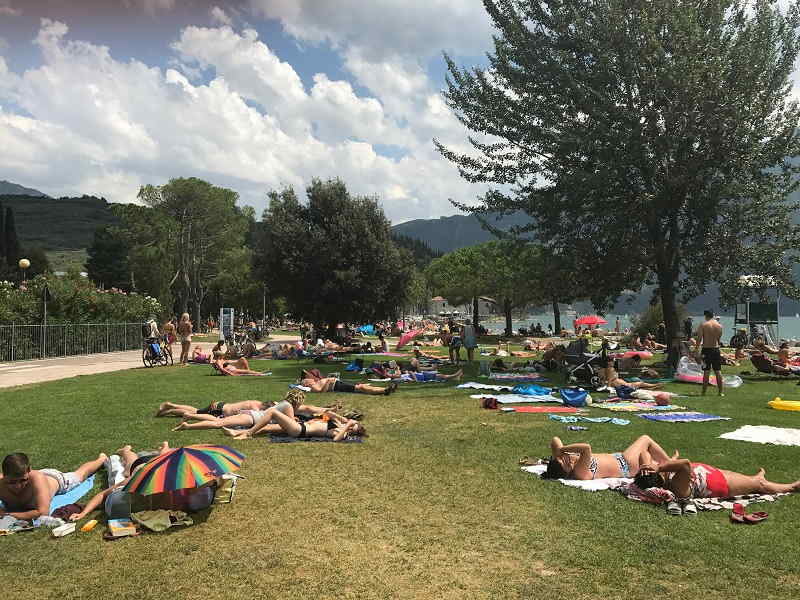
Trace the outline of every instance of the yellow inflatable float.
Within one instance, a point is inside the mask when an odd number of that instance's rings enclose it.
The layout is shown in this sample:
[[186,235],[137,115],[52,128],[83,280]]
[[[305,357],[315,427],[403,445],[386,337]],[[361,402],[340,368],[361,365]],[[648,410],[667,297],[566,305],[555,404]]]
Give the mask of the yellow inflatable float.
[[774,409],[780,410],[795,411],[800,411],[800,401],[789,401],[783,400],[778,396],[771,401],[767,404]]

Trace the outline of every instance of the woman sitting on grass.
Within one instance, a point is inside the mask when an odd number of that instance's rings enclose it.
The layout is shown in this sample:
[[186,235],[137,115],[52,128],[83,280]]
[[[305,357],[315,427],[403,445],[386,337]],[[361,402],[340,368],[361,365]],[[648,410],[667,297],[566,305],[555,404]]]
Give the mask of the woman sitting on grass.
[[299,422],[295,419],[273,408],[267,411],[258,422],[249,429],[243,431],[224,428],[224,432],[235,439],[247,439],[260,434],[282,434],[297,438],[304,438],[319,437],[332,438],[334,442],[344,441],[348,436],[366,437],[367,433],[364,427],[358,421],[344,418],[330,411],[326,411],[318,417],[304,422]]
[[621,378],[614,368],[614,360],[608,357],[605,370],[603,369],[602,374],[608,386],[616,388],[616,387],[627,386],[635,389],[654,390],[660,389],[664,386],[661,384],[654,384],[640,381],[636,382],[627,382]]
[[192,352],[192,356],[190,362],[198,363],[203,364],[208,364],[210,360],[210,355],[202,352],[202,349],[199,345],[194,348]]
[[547,469],[541,477],[547,479],[563,479],[590,480],[602,478],[630,478],[639,471],[640,465],[659,464],[665,463],[671,459],[661,447],[650,436],[642,435],[624,451],[607,454],[593,454],[589,443],[575,443],[564,446],[559,437],[553,437],[551,441],[552,454],[547,463]]

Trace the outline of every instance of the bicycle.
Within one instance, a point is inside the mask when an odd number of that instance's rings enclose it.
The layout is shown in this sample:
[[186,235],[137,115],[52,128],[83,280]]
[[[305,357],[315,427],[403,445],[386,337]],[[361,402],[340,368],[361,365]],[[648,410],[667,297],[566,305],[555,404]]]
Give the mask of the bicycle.
[[142,343],[142,359],[143,363],[146,368],[151,368],[159,364],[167,367],[168,361],[172,361],[172,355],[170,351],[165,352],[160,340],[156,338],[145,338]]

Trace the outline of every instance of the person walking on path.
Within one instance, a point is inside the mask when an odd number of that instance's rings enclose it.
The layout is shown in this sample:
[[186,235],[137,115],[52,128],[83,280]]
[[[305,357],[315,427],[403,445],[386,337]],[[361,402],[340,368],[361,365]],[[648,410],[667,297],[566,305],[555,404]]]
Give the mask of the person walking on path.
[[713,369],[716,379],[719,396],[724,396],[721,369],[720,341],[722,337],[723,329],[720,323],[715,319],[712,311],[706,310],[704,314],[705,321],[699,326],[695,350],[701,350],[701,354],[703,367],[703,374],[702,395],[704,395],[709,384],[710,372]]
[[477,345],[475,328],[472,324],[471,320],[467,319],[463,328],[463,344],[467,351],[467,360],[471,362],[474,360],[474,352]]
[[178,336],[181,343],[181,349],[180,364],[186,366],[188,363],[188,357],[192,338],[193,328],[188,312],[181,315],[180,321],[177,327]]

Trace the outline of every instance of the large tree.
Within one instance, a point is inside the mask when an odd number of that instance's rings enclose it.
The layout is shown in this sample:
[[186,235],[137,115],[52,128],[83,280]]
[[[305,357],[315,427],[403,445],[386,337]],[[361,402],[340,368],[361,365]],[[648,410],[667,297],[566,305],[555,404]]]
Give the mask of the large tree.
[[404,304],[412,265],[408,254],[405,259],[391,238],[390,225],[376,199],[351,195],[341,180],[320,181],[315,179],[307,189],[307,203],[301,203],[292,188],[269,193],[270,204],[264,214],[256,252],[256,268],[272,295],[285,296],[292,312],[320,327],[325,326],[332,330],[338,322],[353,322],[380,319],[393,314]]
[[789,217],[795,206],[786,197],[797,186],[795,157],[800,149],[797,103],[790,101],[791,75],[798,50],[799,9],[795,3],[784,14],[772,1],[696,0],[484,0],[484,4],[497,30],[488,68],[460,69],[451,59],[445,100],[474,135],[469,139],[475,151],[468,155],[435,144],[468,181],[495,184],[483,198],[479,210],[522,210],[532,216],[537,237],[553,254],[576,252],[576,275],[597,300],[612,301],[623,290],[649,280],[657,284],[670,340],[678,331],[676,300],[699,294],[710,281],[731,281],[743,273],[771,274],[787,294],[797,295],[791,272],[800,233]]
[[95,231],[92,244],[87,250],[88,257],[85,266],[87,270],[88,277],[97,284],[109,289],[114,288],[131,291],[131,274],[129,260],[130,245],[128,237],[121,234],[117,226],[99,226]]
[[488,294],[490,290],[489,279],[483,254],[479,244],[458,249],[432,261],[425,271],[425,276],[432,290],[446,298],[453,305],[460,305],[473,302],[473,318],[476,325],[479,321],[479,297]]

